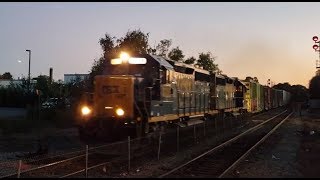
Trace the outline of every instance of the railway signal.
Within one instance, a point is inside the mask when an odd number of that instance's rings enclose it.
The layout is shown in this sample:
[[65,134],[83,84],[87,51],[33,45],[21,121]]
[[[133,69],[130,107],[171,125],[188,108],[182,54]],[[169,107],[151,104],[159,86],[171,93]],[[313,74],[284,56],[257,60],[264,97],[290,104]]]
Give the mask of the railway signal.
[[312,41],[313,39],[314,43],[319,43],[318,44],[314,44],[313,47],[313,49],[317,52],[319,52],[319,59],[317,60],[316,61],[316,69],[319,69],[320,68],[320,41],[317,40],[319,39],[318,36],[313,36]]

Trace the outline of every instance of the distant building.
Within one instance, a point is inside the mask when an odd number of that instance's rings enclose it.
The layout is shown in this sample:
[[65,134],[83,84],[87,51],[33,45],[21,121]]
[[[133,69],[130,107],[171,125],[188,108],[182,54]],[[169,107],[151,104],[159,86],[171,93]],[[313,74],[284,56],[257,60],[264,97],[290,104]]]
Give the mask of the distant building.
[[65,84],[72,83],[72,82],[77,80],[78,79],[81,81],[86,80],[89,76],[89,74],[64,74],[64,82]]

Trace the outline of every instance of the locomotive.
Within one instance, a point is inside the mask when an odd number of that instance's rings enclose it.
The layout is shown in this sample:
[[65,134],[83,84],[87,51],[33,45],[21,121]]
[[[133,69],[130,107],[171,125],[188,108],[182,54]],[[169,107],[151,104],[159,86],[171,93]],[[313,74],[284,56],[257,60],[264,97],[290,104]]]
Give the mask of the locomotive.
[[216,115],[225,113],[238,114],[248,112],[256,112],[273,108],[284,105],[283,101],[277,101],[273,102],[274,98],[282,98],[277,96],[274,89],[262,86],[256,82],[239,80],[238,78],[207,71],[201,68],[168,59],[160,56],[148,54],[138,54],[130,56],[126,53],[122,52],[119,57],[111,58],[107,61],[104,70],[103,75],[97,75],[94,79],[94,92],[87,95],[81,106],[80,111],[81,116],[79,129],[81,135],[100,137],[115,137],[118,135],[135,135],[140,136],[149,132],[158,130],[170,123],[173,123],[182,127],[188,126],[205,121]]

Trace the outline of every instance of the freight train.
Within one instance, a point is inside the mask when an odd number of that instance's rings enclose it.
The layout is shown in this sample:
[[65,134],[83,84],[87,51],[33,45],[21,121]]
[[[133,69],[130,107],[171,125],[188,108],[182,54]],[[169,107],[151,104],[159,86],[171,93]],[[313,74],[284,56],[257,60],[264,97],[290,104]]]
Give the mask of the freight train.
[[210,72],[198,67],[175,61],[159,56],[147,54],[130,56],[125,53],[121,53],[120,57],[110,58],[105,64],[103,75],[97,75],[94,80],[94,92],[86,94],[79,110],[79,131],[82,136],[106,137],[104,136],[114,137],[120,134],[125,135],[135,135],[140,136],[151,131],[156,131],[169,124],[175,124],[183,127],[208,120],[215,116],[228,113],[229,114],[238,115],[244,113],[255,113],[286,105],[290,98],[290,93],[259,84],[251,79],[241,80],[236,77],[229,77],[226,75]]

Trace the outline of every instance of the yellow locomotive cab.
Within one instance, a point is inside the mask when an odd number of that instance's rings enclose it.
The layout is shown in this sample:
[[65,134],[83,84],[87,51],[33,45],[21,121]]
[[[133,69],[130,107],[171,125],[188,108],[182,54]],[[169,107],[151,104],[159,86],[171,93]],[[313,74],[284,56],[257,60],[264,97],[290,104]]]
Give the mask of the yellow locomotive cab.
[[113,117],[118,118],[128,119],[134,117],[134,106],[133,108],[134,100],[133,92],[134,82],[132,76],[108,76],[103,75],[95,77],[95,87],[94,100],[95,116],[105,118]]

